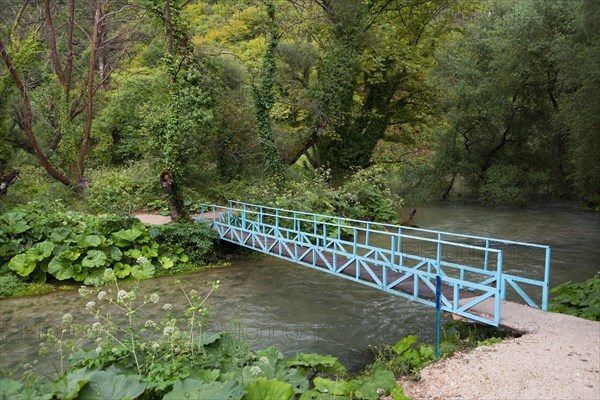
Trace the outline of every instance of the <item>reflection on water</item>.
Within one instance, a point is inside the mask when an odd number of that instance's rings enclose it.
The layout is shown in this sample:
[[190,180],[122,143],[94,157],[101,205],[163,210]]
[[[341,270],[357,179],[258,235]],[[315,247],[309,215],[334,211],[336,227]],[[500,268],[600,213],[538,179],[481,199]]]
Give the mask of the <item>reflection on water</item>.
[[[212,319],[208,330],[226,330],[246,340],[257,350],[274,344],[287,355],[301,351],[336,355],[349,369],[356,369],[368,362],[369,346],[394,342],[403,336],[413,333],[432,341],[434,326],[434,310],[420,304],[314,270],[269,257],[253,261],[237,262],[229,268],[209,270],[180,277],[184,289],[206,291],[208,281],[220,279],[222,289],[208,301]],[[531,209],[491,209],[467,205],[441,205],[420,208],[414,220],[422,227],[552,245],[551,287],[566,280],[582,280],[593,276],[600,268],[600,215],[583,211],[547,208]],[[75,291],[54,293],[40,297],[0,300],[0,367],[5,370],[16,368],[37,358],[37,350],[43,332],[49,327],[59,325],[63,313],[72,313],[79,322],[92,320],[83,307],[89,298],[81,298]],[[175,313],[181,315],[185,309],[185,300],[173,277],[165,277],[141,282],[140,295],[156,292],[161,298],[157,306],[143,308],[142,321],[148,318],[160,318],[162,303],[172,303]],[[527,269],[529,254],[517,254],[523,272],[539,276],[540,271]],[[40,359],[40,369],[50,374],[54,369],[51,360]]]

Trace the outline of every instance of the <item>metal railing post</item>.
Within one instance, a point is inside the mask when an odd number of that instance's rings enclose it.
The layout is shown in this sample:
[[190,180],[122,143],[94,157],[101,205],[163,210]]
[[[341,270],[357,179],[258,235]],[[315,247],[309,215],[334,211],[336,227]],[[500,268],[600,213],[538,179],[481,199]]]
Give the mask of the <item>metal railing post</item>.
[[497,280],[496,285],[495,308],[495,323],[499,324],[501,316],[500,308],[501,306],[501,301],[504,295],[504,280],[502,275],[503,259],[503,251],[499,250],[497,254]]
[[489,240],[486,240],[485,254],[484,263],[484,270],[486,271],[488,270],[489,260],[489,247],[490,243]]
[[551,249],[552,248],[548,247],[546,248],[545,257],[544,280],[544,284],[542,292],[542,310],[547,311],[548,307],[548,302],[550,271],[550,267]]
[[441,274],[441,266],[442,246],[442,242],[441,244],[442,238],[442,233],[438,233],[437,253],[436,256],[436,267],[437,271],[436,271],[438,275]]

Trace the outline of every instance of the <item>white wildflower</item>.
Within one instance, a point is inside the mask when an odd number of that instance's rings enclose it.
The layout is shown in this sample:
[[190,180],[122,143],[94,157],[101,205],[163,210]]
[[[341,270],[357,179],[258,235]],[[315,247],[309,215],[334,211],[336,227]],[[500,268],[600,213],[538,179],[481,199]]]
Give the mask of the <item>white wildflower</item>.
[[63,315],[62,319],[62,323],[64,324],[68,324],[72,323],[73,319],[73,318],[72,314],[68,313],[67,313]]
[[114,346],[111,350],[111,352],[116,354],[117,352],[118,354],[118,349],[115,347]]
[[149,261],[146,257],[142,256],[138,257],[136,261],[138,263],[136,264],[141,264],[149,262]]
[[96,354],[99,355],[101,354],[102,350],[102,348],[101,347],[97,347],[95,350]]
[[190,297],[196,297],[198,295],[198,291],[193,289],[189,292]]
[[98,331],[102,329],[102,324],[99,322],[94,322],[91,327],[92,331]]
[[107,268],[104,272],[104,273],[103,277],[105,281],[110,282],[116,280],[116,277],[112,268]]
[[94,308],[96,304],[94,301],[89,301],[91,302],[86,303],[85,309],[88,310],[90,310]]
[[260,357],[259,362],[263,364],[268,364],[269,362],[268,358],[263,356],[264,357]]
[[261,374],[263,372],[261,368],[257,366],[253,366],[250,368],[250,372],[252,376],[257,376]]
[[381,396],[386,394],[386,390],[382,388],[379,388],[376,390],[377,394]]
[[157,326],[155,322],[151,320],[147,320],[144,325],[145,328],[149,328]]
[[78,291],[81,296],[84,297],[90,294],[90,290],[85,286],[81,286]]
[[158,343],[154,342],[152,345],[152,349],[157,350],[161,347],[160,346]]
[[163,335],[166,336],[170,336],[176,332],[176,328],[171,326],[166,326],[163,331]]
[[150,297],[149,301],[155,304],[158,303],[159,299],[159,295],[155,293],[153,293]]
[[117,298],[120,300],[124,300],[127,299],[128,295],[128,292],[124,290],[119,290],[117,294]]
[[99,300],[103,300],[106,297],[107,293],[106,291],[100,291],[97,296]]
[[98,337],[96,340],[97,345],[98,344],[101,344],[104,340],[102,337]]
[[167,303],[163,305],[162,309],[165,311],[169,311],[173,309],[173,306],[171,304]]

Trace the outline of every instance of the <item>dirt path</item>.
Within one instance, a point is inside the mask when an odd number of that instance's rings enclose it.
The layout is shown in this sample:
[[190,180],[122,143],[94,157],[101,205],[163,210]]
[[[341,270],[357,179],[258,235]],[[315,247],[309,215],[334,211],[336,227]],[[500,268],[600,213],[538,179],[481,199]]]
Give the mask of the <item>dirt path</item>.
[[[519,338],[508,340],[491,347],[479,347],[468,353],[461,353],[425,368],[421,373],[422,381],[416,382],[407,380],[401,382],[406,395],[413,399],[555,399],[600,399],[600,322],[589,321],[570,316],[533,310],[534,312],[523,313],[520,324],[523,329],[529,332]],[[504,310],[508,312],[520,312],[521,308],[530,309],[520,305],[515,305],[514,310]]]

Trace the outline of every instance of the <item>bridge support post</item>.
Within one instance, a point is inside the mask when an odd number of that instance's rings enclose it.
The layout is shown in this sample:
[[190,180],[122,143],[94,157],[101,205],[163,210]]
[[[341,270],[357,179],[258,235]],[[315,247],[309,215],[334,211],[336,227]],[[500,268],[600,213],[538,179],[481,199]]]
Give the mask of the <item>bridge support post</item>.
[[438,275],[436,275],[436,317],[435,340],[435,359],[439,358],[440,339],[441,309],[441,277]]

